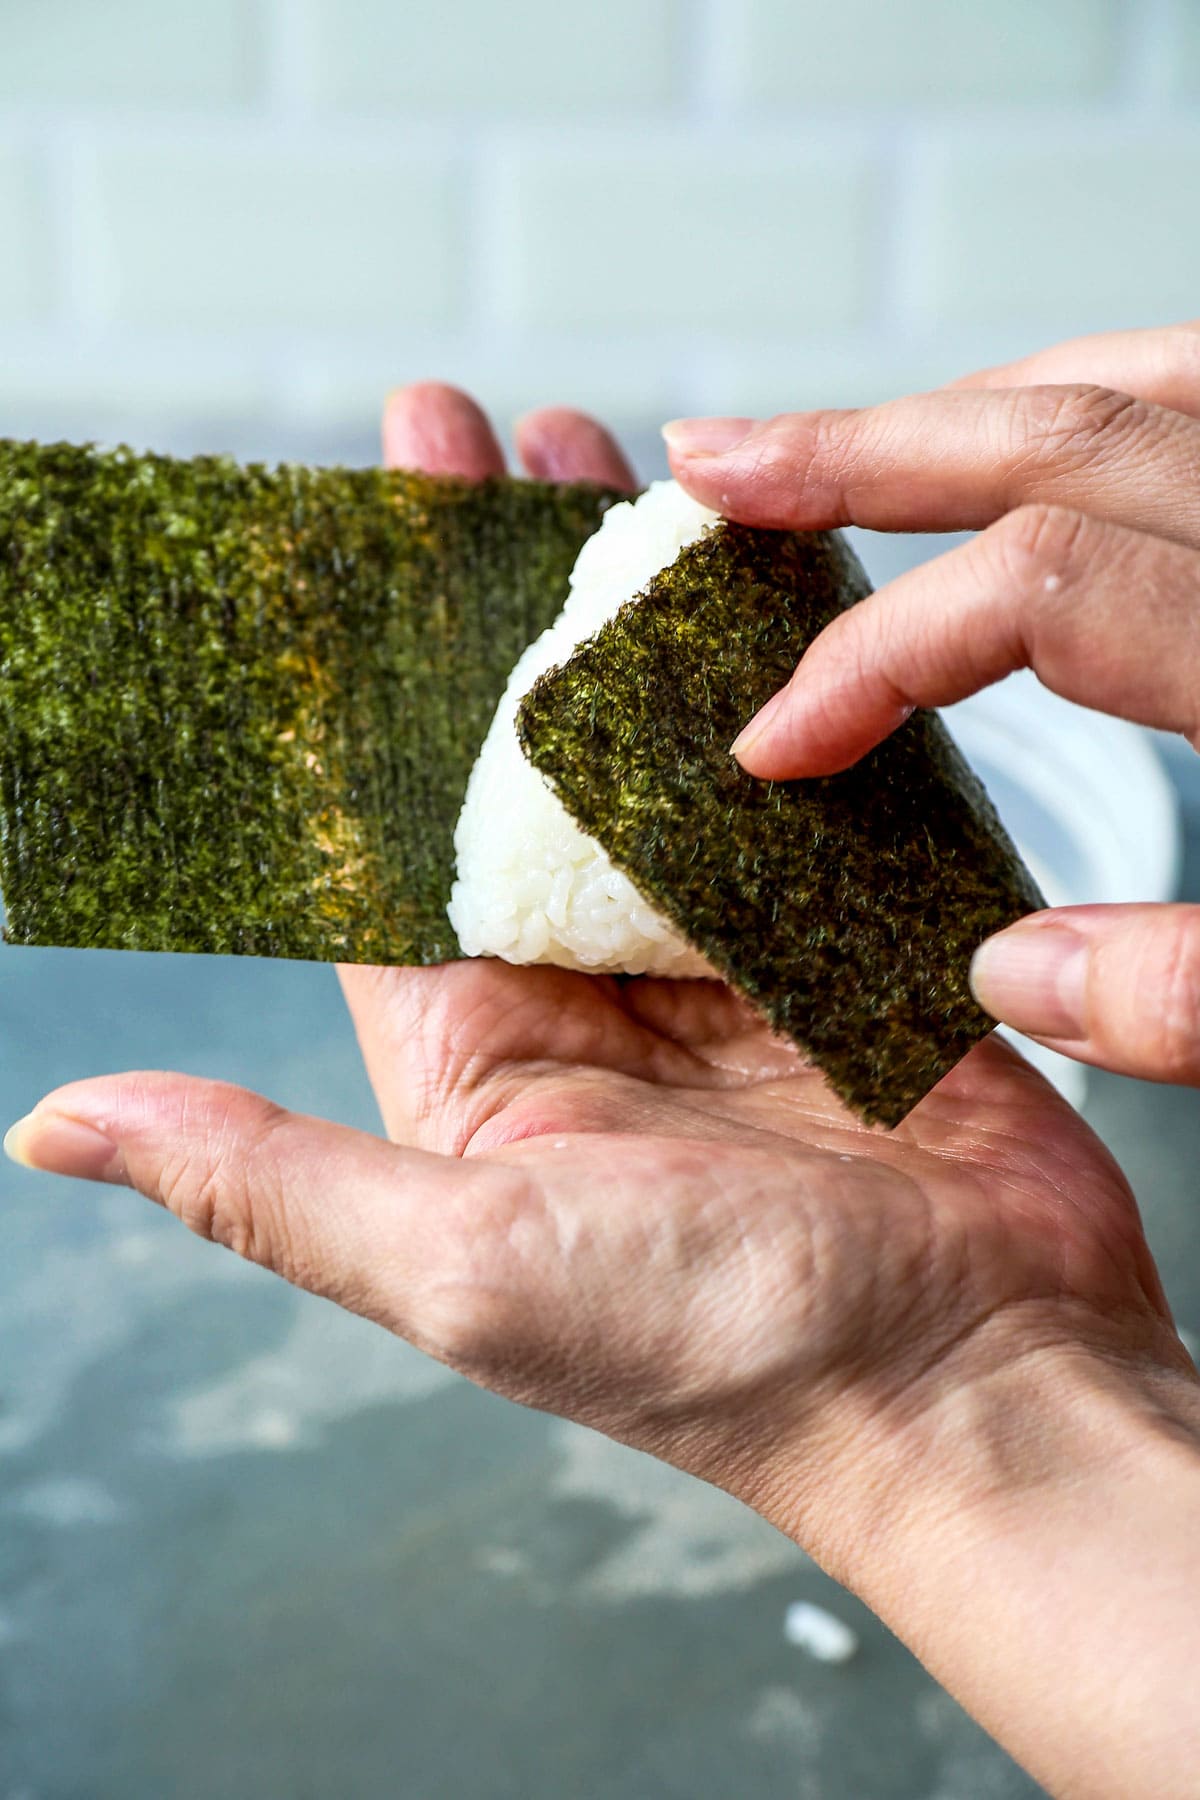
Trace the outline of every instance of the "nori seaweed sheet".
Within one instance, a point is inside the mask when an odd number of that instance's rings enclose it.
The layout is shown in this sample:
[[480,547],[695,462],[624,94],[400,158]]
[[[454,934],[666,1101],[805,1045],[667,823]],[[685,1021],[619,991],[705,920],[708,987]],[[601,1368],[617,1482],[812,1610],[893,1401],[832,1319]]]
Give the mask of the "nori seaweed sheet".
[[379,470],[240,467],[224,456],[185,460],[83,447],[0,442],[0,875],[12,943],[235,953],[325,960],[434,963],[461,955],[445,912],[453,871],[453,830],[471,768],[513,664],[562,607],[574,558],[615,496],[592,485],[550,486],[501,477],[480,484]]
[[826,778],[767,784],[744,773],[728,752],[737,731],[788,677],[808,643],[838,611],[866,595],[870,584],[852,552],[837,535],[779,533],[722,523],[689,548],[562,667],[546,672],[523,703],[517,724],[524,749],[576,819],[638,887],[780,1031],[800,1045],[846,1102],[870,1122],[894,1126],[994,1023],[969,994],[969,956],[983,938],[1045,902],[974,776],[935,714],[921,711],[850,771]]

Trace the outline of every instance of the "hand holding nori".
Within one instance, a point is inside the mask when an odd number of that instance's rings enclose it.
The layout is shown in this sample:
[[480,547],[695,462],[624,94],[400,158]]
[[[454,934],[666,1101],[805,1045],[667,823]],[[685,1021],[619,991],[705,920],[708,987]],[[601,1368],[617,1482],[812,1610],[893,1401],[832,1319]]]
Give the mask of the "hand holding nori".
[[540,678],[518,716],[523,746],[574,816],[636,885],[778,1029],[799,1043],[848,1102],[872,1122],[895,1125],[994,1023],[975,1003],[966,980],[971,953],[982,939],[1045,902],[974,776],[936,715],[921,711],[852,770],[827,778],[771,785],[744,773],[728,747],[748,718],[785,682],[805,648],[836,612],[870,591],[861,567],[839,535],[781,533],[723,524],[690,547],[562,667]]
[[[242,953],[380,963],[441,962],[462,954],[445,914],[453,871],[453,831],[474,759],[513,664],[559,611],[576,555],[616,496],[591,486],[550,486],[500,478],[481,483],[373,470],[240,467],[226,457],[172,458],[0,442],[0,869],[11,942]],[[933,715],[918,715],[855,769],[821,781],[757,783],[731,760],[727,745],[836,610],[866,593],[866,578],[840,538],[721,527],[691,546],[523,703],[522,743],[577,820],[661,913],[826,1070],[838,1091],[869,1118],[894,1124],[993,1023],[973,1003],[965,977],[971,951],[983,937],[1043,902],[975,779]]]

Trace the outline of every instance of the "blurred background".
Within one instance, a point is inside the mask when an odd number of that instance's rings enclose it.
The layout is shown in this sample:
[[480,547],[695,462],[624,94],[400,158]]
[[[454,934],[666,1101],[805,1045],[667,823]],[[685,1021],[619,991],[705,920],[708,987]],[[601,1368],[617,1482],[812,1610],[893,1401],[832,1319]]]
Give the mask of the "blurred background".
[[[0,433],[314,460],[373,461],[385,389],[431,374],[469,386],[506,427],[515,413],[552,400],[593,408],[625,433],[644,475],[661,472],[657,424],[681,412],[757,413],[885,398],[1083,331],[1200,314],[1200,7],[1191,0],[835,0],[425,0],[0,0]],[[781,1538],[719,1494],[584,1432],[481,1395],[409,1349],[201,1245],[137,1200],[4,1169],[0,1214],[0,1800],[404,1795],[462,1800],[793,1795],[809,1800],[1019,1800],[1038,1792],[868,1615]],[[1,1123],[70,1077],[129,1066],[172,1066],[246,1082],[287,1104],[377,1126],[330,970],[263,963],[24,950],[0,953]],[[1182,745],[1164,744],[1176,803],[1135,741],[1047,717],[1042,764],[1051,831],[1126,888],[1200,894],[1200,764]],[[1086,1110],[1132,1176],[1182,1324],[1200,1326],[1196,1096],[1094,1076]],[[805,1600],[836,1613],[860,1640],[850,1662],[823,1665],[787,1637],[788,1607]],[[1131,777],[1119,804],[1057,778],[1102,754]],[[931,551],[927,541],[865,539],[877,579]],[[996,779],[1030,795],[992,736]],[[1162,825],[1149,849],[1130,824],[1153,815]]]
[[373,457],[379,397],[388,386],[431,372],[470,386],[502,419],[541,401],[572,400],[639,434],[686,410],[745,412],[872,401],[1083,330],[1189,316],[1200,309],[1200,242],[1186,198],[1200,188],[1200,9],[1190,0],[1016,0],[995,8],[938,0],[525,0],[500,10],[483,0],[37,0],[0,0],[0,397],[6,431],[123,436],[165,447],[330,459]]

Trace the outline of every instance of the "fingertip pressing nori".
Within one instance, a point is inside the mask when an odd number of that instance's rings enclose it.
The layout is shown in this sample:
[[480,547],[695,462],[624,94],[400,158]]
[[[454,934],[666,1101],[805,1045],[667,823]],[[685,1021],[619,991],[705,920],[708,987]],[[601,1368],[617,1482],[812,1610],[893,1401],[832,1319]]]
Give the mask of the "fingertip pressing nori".
[[453,831],[471,768],[513,663],[560,609],[576,555],[615,495],[590,485],[550,486],[500,477],[480,484],[380,470],[241,467],[223,456],[181,460],[85,447],[0,442],[0,875],[12,943],[236,953],[346,961],[438,963],[462,954],[444,912],[453,876]]
[[552,783],[569,811],[643,893],[768,1019],[819,1065],[841,1097],[869,1122],[894,1126],[994,1023],[972,998],[966,977],[971,953],[984,937],[1045,903],[976,779],[935,713],[919,712],[853,769],[828,778],[768,784],[744,773],[729,753],[729,745],[750,716],[788,679],[807,644],[838,612],[870,591],[863,569],[839,535],[770,532],[722,523],[690,547],[562,666],[543,675],[523,702],[517,726],[525,752]]

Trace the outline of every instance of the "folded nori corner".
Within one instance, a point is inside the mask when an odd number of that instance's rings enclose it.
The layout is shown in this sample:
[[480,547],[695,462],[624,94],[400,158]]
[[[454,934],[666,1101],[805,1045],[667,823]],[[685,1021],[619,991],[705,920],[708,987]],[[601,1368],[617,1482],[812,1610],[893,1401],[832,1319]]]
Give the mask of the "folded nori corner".
[[808,643],[841,609],[869,593],[867,577],[840,535],[771,532],[722,523],[692,545],[561,667],[544,674],[524,701],[517,721],[523,747],[577,821],[644,894],[772,1024],[818,1064],[841,1097],[868,1121],[893,1127],[994,1024],[970,996],[967,974],[971,952],[986,936],[1045,903],[980,785],[935,713],[919,712],[853,769],[828,778],[769,783],[747,776],[729,754],[730,743],[755,710],[787,680]]
[[225,456],[190,459],[0,441],[0,875],[12,943],[213,952],[379,963],[441,962],[461,954],[445,912],[453,875],[453,832],[471,768],[513,664],[561,608],[576,555],[616,495],[589,485],[551,486],[501,477],[480,483],[377,470],[241,467]]

